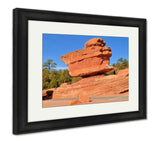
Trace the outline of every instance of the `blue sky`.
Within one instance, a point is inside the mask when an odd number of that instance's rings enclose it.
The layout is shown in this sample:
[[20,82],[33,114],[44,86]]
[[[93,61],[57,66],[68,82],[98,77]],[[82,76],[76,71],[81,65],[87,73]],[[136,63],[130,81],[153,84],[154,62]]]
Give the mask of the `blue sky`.
[[112,56],[110,59],[110,65],[117,62],[118,59],[122,57],[123,58],[128,60],[128,56],[129,38],[127,37],[120,37],[102,36],[94,36],[78,35],[74,35],[56,34],[43,34],[43,63],[47,61],[49,59],[53,59],[53,60],[57,65],[56,69],[58,70],[61,69],[66,69],[68,68],[63,61],[61,61],[60,57],[63,55],[76,50],[83,49],[84,47],[85,42],[93,38],[102,38],[105,42],[106,40],[106,46],[108,46],[111,48],[112,52]]

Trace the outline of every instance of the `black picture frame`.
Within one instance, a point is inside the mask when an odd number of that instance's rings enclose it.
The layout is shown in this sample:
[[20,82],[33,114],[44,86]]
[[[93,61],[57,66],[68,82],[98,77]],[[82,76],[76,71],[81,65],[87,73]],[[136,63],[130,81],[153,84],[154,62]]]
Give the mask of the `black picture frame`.
[[[147,93],[146,88],[146,84],[147,80],[146,75],[147,70],[146,63],[147,62],[146,57],[146,50],[147,52],[146,43],[146,23],[147,25],[146,19],[137,18],[121,17],[106,16],[96,15],[83,14],[71,13],[58,12],[37,10],[25,9],[17,8],[13,10],[13,134],[19,134],[36,132],[43,131],[60,129],[67,128],[76,127],[93,125],[118,122],[134,120],[142,119],[146,119],[147,116],[146,107],[147,100],[146,95]],[[139,27],[139,55],[138,53],[139,59],[139,111],[111,114],[82,117],[63,119],[45,121],[35,122],[28,122],[28,78],[28,20],[47,21],[61,22],[72,23],[82,23],[86,24],[107,25],[124,26],[135,27]]]

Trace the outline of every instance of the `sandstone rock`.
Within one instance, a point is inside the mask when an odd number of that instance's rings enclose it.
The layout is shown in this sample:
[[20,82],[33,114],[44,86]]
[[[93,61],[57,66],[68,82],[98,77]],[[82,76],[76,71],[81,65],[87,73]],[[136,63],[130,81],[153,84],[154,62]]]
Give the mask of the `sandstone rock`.
[[91,98],[96,97],[114,96],[119,95],[125,95],[127,96],[129,92],[129,82],[128,69],[127,69],[119,71],[116,75],[103,75],[105,74],[100,75],[92,76],[84,78],[77,82],[72,84],[68,84],[65,88],[64,85],[63,85],[55,89],[53,95],[52,94],[52,99],[59,99],[74,98],[78,98],[79,96],[79,100],[77,100],[81,103],[84,103],[89,102]]
[[68,65],[70,75],[74,77],[82,76],[81,77],[91,76],[95,75],[99,73],[104,73],[113,70],[113,66],[109,66],[110,60],[111,59],[109,59],[112,55],[110,47],[104,47],[105,43],[102,39],[98,38],[94,38],[86,42],[84,49],[71,52],[62,56],[61,55],[61,60],[67,65]]
[[42,93],[43,98],[45,96],[47,96],[47,92],[46,94],[47,90],[43,90]]
[[79,96],[79,99],[77,100],[69,100],[67,103],[67,105],[74,105],[87,103],[92,101],[91,100],[88,96],[85,96],[85,95],[81,93]]
[[92,100],[87,96],[85,96],[82,92],[79,96],[79,101],[82,103],[90,102]]
[[128,69],[122,69],[124,70],[120,70],[116,73],[119,74],[124,74],[128,75],[129,73]]
[[67,83],[63,83],[62,82],[61,87],[65,87],[69,84]]
[[93,46],[99,46],[104,47],[106,43],[105,41],[104,41],[100,38],[94,38],[92,39],[91,39],[85,43],[85,47],[83,48],[87,48]]
[[82,103],[78,100],[71,100],[67,102],[67,105],[75,105],[80,104]]

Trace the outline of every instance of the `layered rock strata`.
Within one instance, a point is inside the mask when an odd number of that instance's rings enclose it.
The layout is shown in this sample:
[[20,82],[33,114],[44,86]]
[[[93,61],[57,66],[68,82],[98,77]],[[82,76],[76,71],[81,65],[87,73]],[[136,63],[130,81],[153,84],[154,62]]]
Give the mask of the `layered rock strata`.
[[116,101],[124,101],[128,100],[129,88],[129,76],[128,69],[123,69],[125,70],[121,70],[115,75],[105,75],[103,74],[84,78],[79,81],[75,83],[71,84],[64,83],[59,87],[55,89],[49,89],[49,91],[52,91],[52,100],[43,100],[43,107],[51,107],[58,106],[73,105],[91,103],[113,102]]
[[95,75],[99,73],[104,73],[113,70],[113,66],[109,66],[110,60],[110,58],[112,55],[110,47],[103,47],[105,46],[105,42],[101,39],[99,38],[95,38],[90,40],[85,43],[85,47],[81,50],[74,51],[69,53],[62,56],[61,55],[61,60],[67,65],[68,65],[70,75],[74,77],[82,76],[81,77],[91,76]]
[[84,96],[90,97],[94,97],[113,96],[119,94],[128,94],[128,69],[123,69],[125,70],[121,70],[116,74],[118,75],[103,75],[105,74],[93,76],[81,79],[81,80],[75,83],[71,84],[63,83],[61,86],[54,90],[54,92],[52,96],[52,99],[70,98],[74,98],[79,97],[79,99],[83,99]]

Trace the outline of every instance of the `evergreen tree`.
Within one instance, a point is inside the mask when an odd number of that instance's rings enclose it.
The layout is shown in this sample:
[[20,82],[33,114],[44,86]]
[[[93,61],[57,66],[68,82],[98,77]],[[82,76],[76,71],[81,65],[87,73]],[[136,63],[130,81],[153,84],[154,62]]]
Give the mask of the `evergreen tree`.
[[128,62],[128,60],[127,59],[119,58],[117,61],[117,63],[113,63],[112,66],[116,69],[114,70],[119,70],[124,69],[129,67]]
[[53,62],[53,60],[52,59],[48,59],[47,62],[46,61],[43,65],[43,68],[48,69],[50,71],[54,70],[54,67],[55,69],[57,64]]

